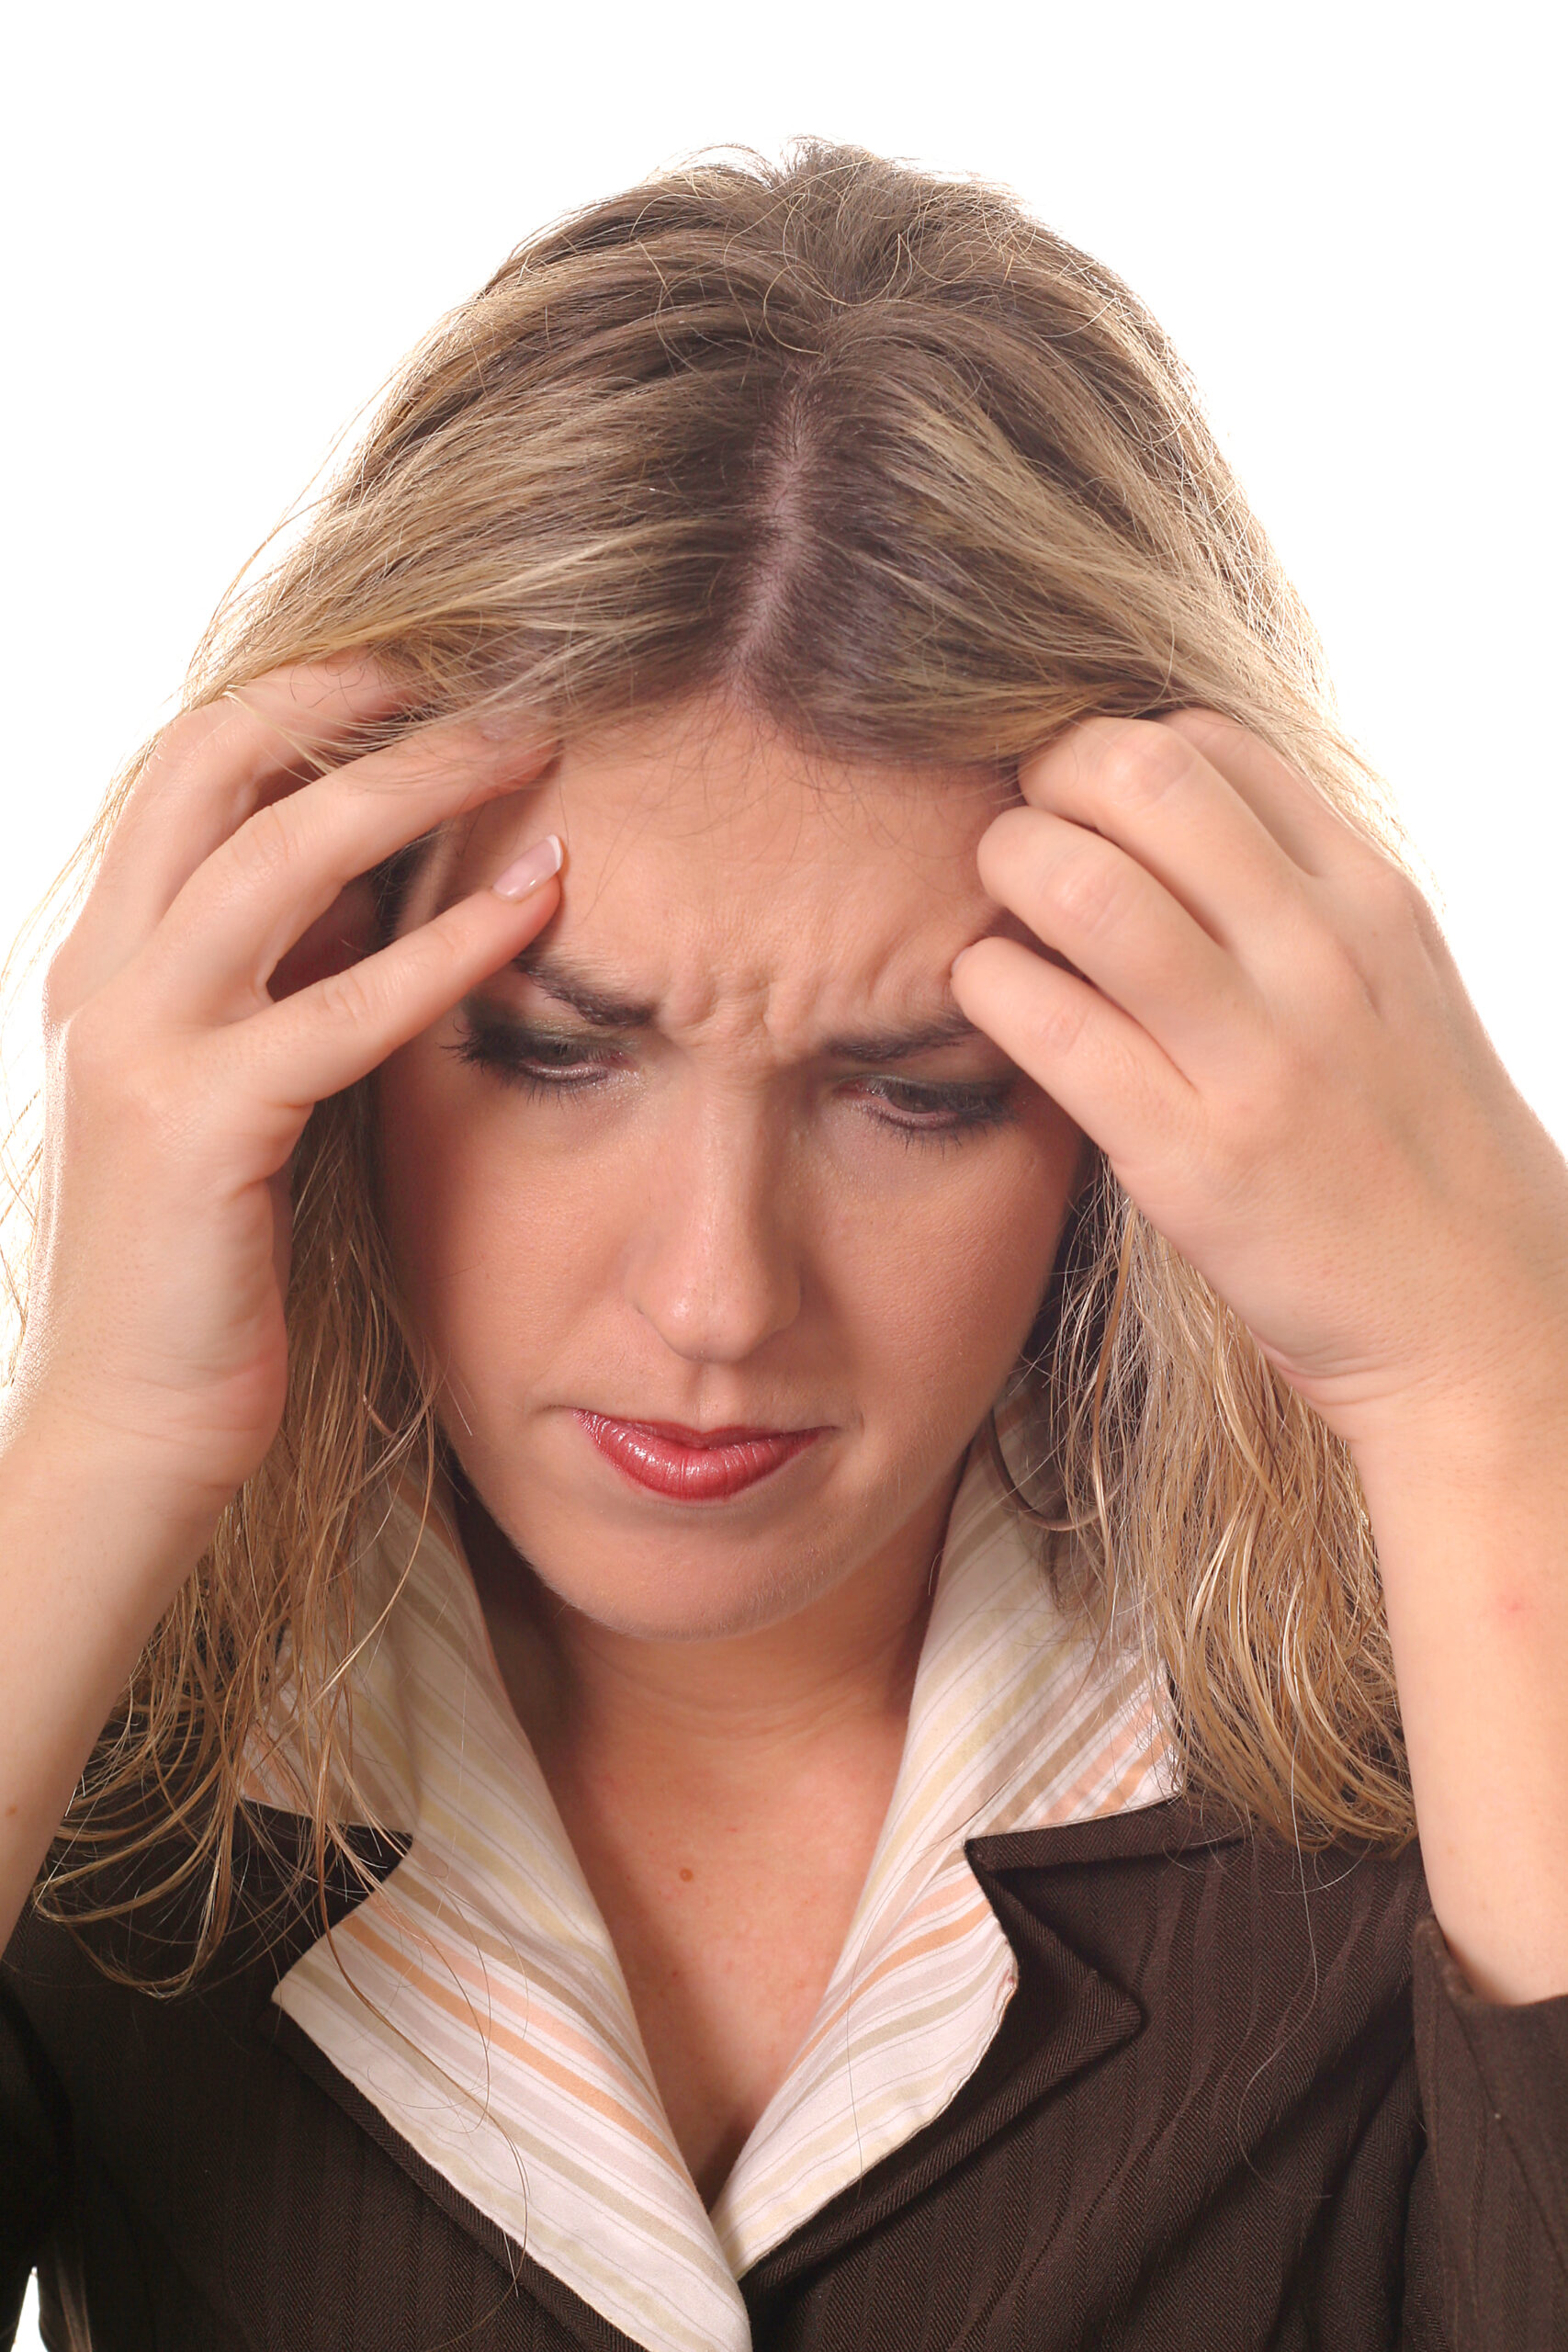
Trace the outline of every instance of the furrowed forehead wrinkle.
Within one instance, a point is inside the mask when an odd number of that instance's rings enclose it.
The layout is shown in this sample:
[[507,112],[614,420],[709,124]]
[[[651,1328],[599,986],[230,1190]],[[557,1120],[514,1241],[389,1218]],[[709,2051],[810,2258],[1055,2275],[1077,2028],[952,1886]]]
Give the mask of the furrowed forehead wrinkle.
[[[658,1019],[658,1003],[615,991],[577,969],[548,946],[527,948],[513,962],[513,967],[556,1001],[566,1005],[592,1027],[633,1031],[653,1025]],[[879,1064],[908,1058],[959,1044],[988,1041],[955,1007],[927,1021],[900,1027],[887,1026],[840,1033],[825,1040],[818,1050],[829,1057],[864,1064]]]

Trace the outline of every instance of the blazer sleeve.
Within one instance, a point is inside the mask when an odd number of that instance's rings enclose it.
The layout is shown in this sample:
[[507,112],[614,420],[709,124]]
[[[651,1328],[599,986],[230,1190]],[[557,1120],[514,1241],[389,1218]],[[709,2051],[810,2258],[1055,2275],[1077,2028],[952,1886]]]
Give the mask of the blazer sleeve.
[[13,2345],[28,2279],[59,2216],[69,2165],[69,2127],[63,2094],[13,1988],[0,1978],[0,2347]]
[[1439,2341],[1461,2352],[1560,2352],[1568,2346],[1568,1996],[1521,2005],[1492,2004],[1474,1996],[1429,1912],[1416,1927],[1413,1951],[1416,2061],[1427,2140],[1413,2198],[1406,2252],[1405,2343],[1411,2348]]

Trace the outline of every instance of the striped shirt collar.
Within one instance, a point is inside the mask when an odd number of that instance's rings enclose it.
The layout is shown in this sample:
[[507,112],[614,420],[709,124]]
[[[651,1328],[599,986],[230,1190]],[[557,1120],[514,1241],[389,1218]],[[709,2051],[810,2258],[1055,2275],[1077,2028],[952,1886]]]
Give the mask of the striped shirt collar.
[[613,1946],[496,1670],[471,1578],[450,1534],[394,1502],[364,1594],[378,1629],[355,1659],[353,1693],[355,1776],[379,1821],[412,1836],[394,1871],[283,1977],[278,2006],[426,2163],[533,2258],[648,2352],[747,2352],[750,2333],[737,2279],[823,2206],[940,2114],[981,2062],[1018,1984],[1016,1959],[965,1859],[964,1841],[1146,1806],[1172,1794],[1174,1777],[1141,1668],[1102,1656],[1064,1618],[987,1454],[976,1447],[953,1509],[893,1800],[853,1919],[811,2029],[709,2213],[671,2136]]

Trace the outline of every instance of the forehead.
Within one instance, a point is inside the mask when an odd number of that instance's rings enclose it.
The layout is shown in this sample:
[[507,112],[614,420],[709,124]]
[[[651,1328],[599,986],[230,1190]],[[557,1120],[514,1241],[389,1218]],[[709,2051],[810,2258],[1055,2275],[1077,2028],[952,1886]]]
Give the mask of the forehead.
[[994,773],[844,762],[812,753],[724,705],[696,704],[610,736],[570,745],[541,786],[492,806],[438,851],[430,888],[443,899],[484,884],[510,857],[547,831],[559,831],[568,849],[562,909],[548,931],[552,945],[604,981],[658,1000],[671,1021],[694,1023],[749,1008],[787,1026],[848,1005],[942,1008],[952,956],[998,921],[977,876],[975,851],[988,821],[1014,794]]

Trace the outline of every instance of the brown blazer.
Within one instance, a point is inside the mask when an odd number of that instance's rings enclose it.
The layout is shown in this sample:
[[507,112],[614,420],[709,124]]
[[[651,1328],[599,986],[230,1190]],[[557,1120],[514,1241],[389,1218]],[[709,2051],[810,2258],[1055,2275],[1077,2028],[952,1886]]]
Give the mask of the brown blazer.
[[[1178,1801],[1116,1818],[974,1842],[969,1858],[1021,1963],[1019,1992],[984,2063],[943,2115],[815,2216],[741,2281],[763,2352],[1568,2352],[1568,1999],[1493,2007],[1468,1994],[1431,1917],[1417,1850],[1396,1857],[1343,1848],[1307,1860]],[[7,2342],[29,2269],[39,2265],[48,2340],[124,2352],[633,2352],[632,2345],[430,2172],[268,2000],[273,1984],[318,1928],[276,1910],[276,1880],[252,1849],[245,1918],[197,1992],[170,2003],[108,1984],[64,1930],[32,1920],[17,1933],[0,1976],[0,2342]]]

